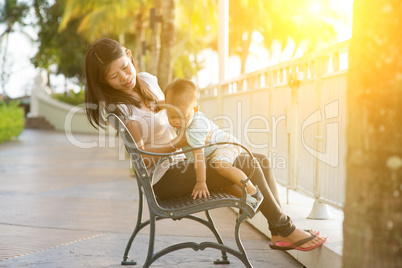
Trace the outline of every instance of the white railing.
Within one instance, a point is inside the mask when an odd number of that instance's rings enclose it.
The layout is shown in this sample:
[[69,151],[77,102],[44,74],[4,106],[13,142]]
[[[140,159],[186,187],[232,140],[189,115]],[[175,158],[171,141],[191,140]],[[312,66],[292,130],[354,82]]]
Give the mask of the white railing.
[[302,191],[314,197],[318,200],[331,204],[337,207],[342,207],[344,203],[345,164],[344,157],[346,153],[345,130],[346,111],[345,96],[347,85],[348,51],[349,41],[344,41],[318,52],[309,54],[297,59],[281,63],[252,73],[246,74],[222,84],[201,89],[199,93],[199,103],[203,112],[224,130],[232,132],[241,142],[256,152],[264,153],[270,158],[277,180],[288,188]]

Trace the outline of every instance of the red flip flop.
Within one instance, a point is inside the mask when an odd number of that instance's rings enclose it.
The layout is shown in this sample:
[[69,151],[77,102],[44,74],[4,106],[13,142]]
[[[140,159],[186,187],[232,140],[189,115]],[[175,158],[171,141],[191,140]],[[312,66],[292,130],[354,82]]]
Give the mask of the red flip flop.
[[[308,229],[304,229],[304,231],[308,233],[313,234],[312,231],[313,230]],[[271,242],[270,241],[269,246],[274,249],[275,248],[271,247],[275,245]],[[319,236],[320,235],[320,231],[317,231],[316,234],[313,235]]]
[[310,251],[320,246],[326,242],[327,240],[327,238],[323,239],[320,243],[307,248],[301,247],[300,246],[312,240],[316,237],[315,235],[311,234],[311,236],[307,238],[298,241],[298,242],[291,244],[293,243],[279,241],[275,243],[270,243],[269,245],[272,249],[279,250],[293,250],[306,251]]

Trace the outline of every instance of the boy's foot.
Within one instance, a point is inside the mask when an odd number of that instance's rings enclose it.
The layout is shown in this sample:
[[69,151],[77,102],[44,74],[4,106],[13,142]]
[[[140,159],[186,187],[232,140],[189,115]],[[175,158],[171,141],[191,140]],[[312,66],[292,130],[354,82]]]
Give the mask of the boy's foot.
[[259,186],[256,186],[257,192],[254,194],[253,195],[247,194],[247,198],[246,200],[247,204],[251,206],[254,210],[257,210],[262,201],[263,201],[264,197],[260,191],[258,187]]

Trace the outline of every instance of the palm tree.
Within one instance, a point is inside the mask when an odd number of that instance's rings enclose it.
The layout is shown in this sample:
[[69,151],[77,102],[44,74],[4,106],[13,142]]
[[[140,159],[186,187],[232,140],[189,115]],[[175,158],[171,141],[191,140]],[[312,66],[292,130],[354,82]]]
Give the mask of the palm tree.
[[156,76],[158,75],[158,63],[159,59],[160,39],[160,33],[161,29],[160,25],[161,11],[162,4],[161,0],[154,0],[153,2],[154,6],[150,10],[150,17],[149,19],[150,27],[149,55],[149,59],[148,72]]
[[173,51],[175,36],[175,0],[162,0],[161,13],[162,18],[161,31],[161,36],[160,40],[161,44],[159,57],[158,70],[158,81],[160,86],[163,90],[171,80],[172,78],[173,60],[172,62],[173,55]]
[[[35,67],[45,70],[48,76],[48,85],[51,90],[51,84],[50,73],[61,74],[66,78],[73,78],[77,79],[79,83],[83,83],[83,64],[85,51],[87,47],[87,42],[79,35],[76,32],[80,22],[79,18],[71,20],[64,30],[60,33],[58,32],[59,22],[58,18],[62,16],[66,0],[56,0],[51,5],[45,0],[34,0],[33,5],[37,19],[39,45],[35,56],[31,60]],[[57,66],[57,69],[51,68]]]
[[1,32],[0,39],[0,45],[5,37],[5,43],[3,52],[3,57],[1,67],[1,85],[4,95],[7,96],[7,94],[5,86],[9,75],[6,70],[7,62],[8,39],[11,32],[13,32],[16,24],[24,25],[23,20],[26,14],[29,9],[28,5],[24,3],[20,3],[16,0],[6,0],[0,11],[0,23],[6,24],[6,28],[2,34]]
[[174,62],[173,75],[176,77],[184,77],[190,79],[203,67],[198,55],[206,48],[211,48],[217,51],[217,30],[218,26],[217,17],[217,1],[213,0],[201,0],[197,1],[177,0],[176,11],[176,41],[174,47]]
[[251,0],[230,0],[229,14],[230,18],[229,27],[229,53],[233,55],[239,55],[241,62],[241,73],[245,73],[245,66],[247,58],[249,54],[249,50],[252,39],[253,32],[256,31],[263,35],[265,48],[271,51],[271,46],[274,40],[279,41],[284,49],[289,39],[292,39],[297,45],[306,40],[310,50],[314,50],[320,42],[327,42],[334,41],[335,33],[333,25],[329,23],[336,15],[329,9],[329,1],[320,1],[321,5],[320,14],[312,14],[309,10],[309,6],[312,2],[308,0],[267,1]]
[[287,41],[290,37],[295,43],[297,48],[303,41],[307,48],[307,52],[311,52],[319,48],[322,43],[325,45],[336,42],[336,34],[333,21],[343,19],[342,15],[331,9],[329,0],[325,0],[317,2],[313,2],[309,0],[299,1],[301,0],[289,0],[282,3],[282,9],[286,10],[288,14],[285,18],[279,14],[277,19],[281,21],[281,25],[282,29],[279,29],[283,32],[282,39]]
[[77,30],[88,42],[92,42],[99,38],[107,36],[112,38],[116,38],[124,45],[131,48],[135,46],[134,53],[134,57],[139,65],[140,69],[145,69],[145,65],[143,57],[145,52],[144,47],[146,32],[146,23],[148,19],[147,11],[149,10],[152,4],[152,0],[138,0],[134,1],[130,0],[117,1],[107,0],[69,0],[66,4],[60,27],[61,32],[73,18],[83,17],[81,23]]
[[[189,54],[185,57],[182,52],[186,51],[194,56],[201,50],[202,40],[210,40],[203,37],[196,37],[205,35],[205,22],[209,22],[214,15],[214,0],[195,1],[173,0],[124,1],[96,0],[71,0],[67,2],[60,26],[60,30],[64,29],[69,21],[74,18],[83,17],[78,30],[90,43],[101,36],[119,37],[119,41],[129,47],[128,40],[135,40],[134,56],[143,71],[146,66],[144,58],[147,32],[150,34],[150,54],[148,71],[158,76],[158,80],[162,90],[170,82],[173,76],[173,64],[175,58],[188,62]],[[155,7],[161,26],[149,32],[147,31],[148,11],[151,7]],[[176,19],[175,14],[177,10],[180,15]],[[173,51],[180,52],[173,55]],[[185,16],[180,16],[182,11]],[[179,34],[181,38],[175,38]],[[189,47],[191,52],[187,51]]]
[[348,117],[347,141],[348,141],[346,193],[346,200],[344,208],[345,217],[343,227],[344,240],[343,253],[343,268],[366,267],[371,268],[402,267],[402,130],[402,70],[402,36],[400,32],[402,24],[400,17],[402,13],[402,0],[385,0],[381,1],[373,0],[355,0],[354,4],[352,37],[349,53],[352,61],[349,68],[347,97]]
[[229,54],[233,55],[237,55],[240,57],[241,65],[241,74],[245,73],[245,66],[247,58],[249,54],[249,49],[252,39],[252,35],[254,31],[263,32],[269,23],[272,22],[272,16],[270,11],[273,10],[272,5],[275,1],[244,0],[243,0],[232,0],[229,4]]

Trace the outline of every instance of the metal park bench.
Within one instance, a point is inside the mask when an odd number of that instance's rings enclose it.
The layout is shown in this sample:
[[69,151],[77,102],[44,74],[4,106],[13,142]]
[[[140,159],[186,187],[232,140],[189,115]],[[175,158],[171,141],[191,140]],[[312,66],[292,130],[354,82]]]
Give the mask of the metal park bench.
[[[133,241],[140,230],[149,225],[150,229],[148,251],[146,259],[142,267],[148,267],[155,261],[166,254],[180,249],[191,248],[196,251],[208,248],[213,248],[221,251],[222,257],[214,262],[216,264],[229,264],[227,253],[231,254],[241,260],[245,266],[251,268],[253,267],[248,259],[246,252],[241,242],[239,230],[241,223],[255,215],[258,208],[250,206],[246,201],[246,194],[245,185],[255,171],[252,171],[247,180],[242,181],[243,196],[239,198],[225,191],[211,191],[210,196],[206,198],[194,199],[189,195],[176,198],[162,199],[157,197],[154,193],[152,186],[152,178],[157,166],[164,161],[169,160],[171,156],[183,152],[165,153],[153,153],[145,151],[139,149],[127,128],[121,119],[113,113],[109,113],[107,118],[112,126],[117,130],[125,145],[127,151],[130,156],[138,185],[139,205],[137,222],[134,230],[127,244],[121,265],[135,265],[136,261],[129,261],[129,252]],[[165,248],[155,253],[154,248],[156,222],[162,219],[182,220],[183,218],[193,220],[204,225],[209,228],[218,242],[204,242],[200,243],[190,242],[179,243]],[[239,213],[235,223],[234,232],[237,249],[232,248],[224,244],[222,239],[218,231],[215,226],[209,210],[222,207],[230,207],[237,208]],[[149,174],[143,161],[142,154],[149,155],[156,155],[161,157],[158,162]],[[142,214],[144,206],[144,196],[147,202],[149,211],[149,220],[142,219]],[[200,217],[192,215],[199,212],[205,212],[206,220]],[[250,151],[240,144],[235,144],[244,148],[251,157],[250,160],[255,161]],[[200,147],[201,148],[223,143],[217,143]]]

